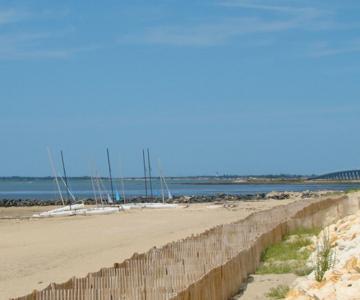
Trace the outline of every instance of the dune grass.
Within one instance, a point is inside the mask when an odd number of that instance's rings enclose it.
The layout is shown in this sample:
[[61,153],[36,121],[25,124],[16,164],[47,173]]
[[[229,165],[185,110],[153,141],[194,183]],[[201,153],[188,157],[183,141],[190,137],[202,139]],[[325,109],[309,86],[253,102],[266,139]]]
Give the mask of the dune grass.
[[285,285],[280,285],[278,286],[270,289],[270,291],[265,295],[269,298],[274,299],[284,299],[289,291],[289,286]]
[[299,227],[299,228],[290,232],[285,238],[285,239],[291,235],[311,236],[318,236],[322,229],[318,227],[310,228]]
[[310,237],[319,234],[320,229],[316,228],[311,229],[299,228],[285,237],[281,242],[272,245],[265,249],[261,256],[261,264],[255,273],[260,274],[273,274],[294,273],[300,276],[308,275],[313,269],[306,266],[306,261],[312,252],[305,248],[312,244]]
[[346,195],[347,194],[352,193],[359,192],[360,190],[359,188],[352,188],[345,190]]
[[333,267],[335,263],[335,253],[333,249],[331,247],[329,230],[325,231],[324,231],[320,239],[317,244],[316,254],[315,269],[315,279],[320,283],[323,279],[326,271]]
[[280,274],[291,273],[294,271],[294,267],[292,264],[288,263],[281,264],[269,263],[265,263],[267,264],[263,264],[257,269],[256,274]]
[[289,260],[302,260],[307,259],[310,254],[308,250],[300,251],[298,250],[311,244],[310,240],[306,238],[301,237],[292,242],[286,242],[286,240],[268,247],[262,254],[261,259],[263,261],[276,260],[280,261]]

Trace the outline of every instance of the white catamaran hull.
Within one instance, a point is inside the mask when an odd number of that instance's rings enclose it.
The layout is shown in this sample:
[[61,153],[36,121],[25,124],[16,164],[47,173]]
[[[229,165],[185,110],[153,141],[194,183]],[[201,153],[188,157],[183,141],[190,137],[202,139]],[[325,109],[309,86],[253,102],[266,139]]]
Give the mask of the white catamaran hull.
[[76,216],[77,215],[94,215],[109,214],[132,209],[152,209],[171,208],[175,208],[179,206],[176,204],[150,203],[130,203],[127,204],[116,206],[88,208],[85,208],[84,204],[76,204],[69,206],[67,206],[33,215],[33,217],[39,218],[48,217]]
[[33,215],[35,217],[40,217],[57,216],[61,216],[74,215],[76,211],[81,210],[83,210],[85,206],[84,205],[83,203],[79,204],[75,204],[70,206],[66,206],[48,211]]
[[150,203],[130,203],[128,204],[121,205],[126,209],[141,209],[145,208],[152,209],[171,208],[175,208],[179,206],[176,204]]
[[88,215],[94,215],[109,214],[118,212],[123,210],[127,210],[131,209],[129,207],[125,207],[121,205],[119,206],[101,207],[89,208],[85,208],[84,204],[75,204],[77,205],[72,205],[70,210],[70,206],[68,206],[52,210],[38,214],[34,214],[33,217],[58,217],[65,216]]

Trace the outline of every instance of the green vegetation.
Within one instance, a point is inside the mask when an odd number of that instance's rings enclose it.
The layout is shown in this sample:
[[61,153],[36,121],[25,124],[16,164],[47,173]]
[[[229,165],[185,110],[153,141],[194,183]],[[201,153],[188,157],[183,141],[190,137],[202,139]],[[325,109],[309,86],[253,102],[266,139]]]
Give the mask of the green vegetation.
[[315,279],[320,283],[323,279],[325,272],[331,268],[332,268],[335,262],[335,253],[332,249],[331,247],[329,233],[328,231],[324,231],[324,232],[321,238],[317,244],[316,250],[315,273]]
[[262,253],[261,258],[262,265],[256,271],[257,274],[273,274],[294,273],[300,276],[308,275],[313,269],[306,266],[306,262],[312,252],[305,248],[312,244],[310,238],[315,235],[319,235],[320,229],[316,228],[310,229],[300,228],[285,237],[283,241],[270,246]]
[[271,288],[269,292],[265,295],[269,298],[274,299],[284,299],[289,291],[290,290],[288,286],[286,285],[280,285],[274,288]]
[[360,189],[356,188],[351,188],[353,189],[347,189],[345,192],[346,194],[358,192],[360,191]]
[[291,232],[290,233],[290,234],[285,237],[285,239],[289,236],[293,235],[308,236],[316,236],[320,233],[322,229],[317,227],[311,228],[307,228],[301,227]]
[[296,271],[296,266],[289,262],[286,262],[281,264],[270,262],[265,262],[257,269],[256,274],[277,274],[292,273],[295,269]]
[[286,240],[268,247],[262,254],[262,261],[276,260],[280,261],[289,260],[303,260],[308,258],[309,254],[309,250],[300,251],[298,250],[309,245],[311,245],[311,241],[307,238],[302,238],[304,237],[300,236],[292,241],[286,241]]

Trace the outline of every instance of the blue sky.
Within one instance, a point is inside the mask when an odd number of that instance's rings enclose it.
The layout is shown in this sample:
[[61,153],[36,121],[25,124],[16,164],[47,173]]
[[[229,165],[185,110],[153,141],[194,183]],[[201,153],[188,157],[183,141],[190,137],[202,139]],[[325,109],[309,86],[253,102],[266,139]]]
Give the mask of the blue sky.
[[106,170],[105,147],[110,147],[115,173],[121,160],[125,176],[142,175],[141,148],[150,147],[154,162],[160,157],[166,173],[170,175],[223,174],[301,173],[308,174],[360,167],[359,79],[360,63],[360,1],[245,1],[239,0],[167,1],[12,1],[0,0],[0,135],[1,139],[0,175],[50,175],[46,149],[49,145],[57,159],[59,150],[64,149],[70,176],[89,174],[92,165],[96,164],[102,173]]

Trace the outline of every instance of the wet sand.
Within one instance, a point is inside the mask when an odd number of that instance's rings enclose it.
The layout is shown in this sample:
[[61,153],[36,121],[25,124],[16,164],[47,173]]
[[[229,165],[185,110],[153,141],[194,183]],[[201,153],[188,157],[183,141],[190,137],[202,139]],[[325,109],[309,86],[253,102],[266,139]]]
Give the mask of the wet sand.
[[226,208],[220,205],[208,204],[194,204],[189,207],[181,206],[175,209],[155,209],[133,210],[109,215],[64,217],[41,219],[28,218],[32,213],[51,209],[47,207],[0,208],[0,299],[24,295],[35,289],[41,289],[45,287],[51,282],[63,282],[74,276],[84,276],[89,272],[97,271],[102,267],[112,266],[116,262],[120,262],[136,253],[144,252],[155,246],[159,247],[168,243],[203,231],[217,225],[231,222],[241,219],[254,212],[280,205],[284,205],[295,200],[271,200],[240,202]]

